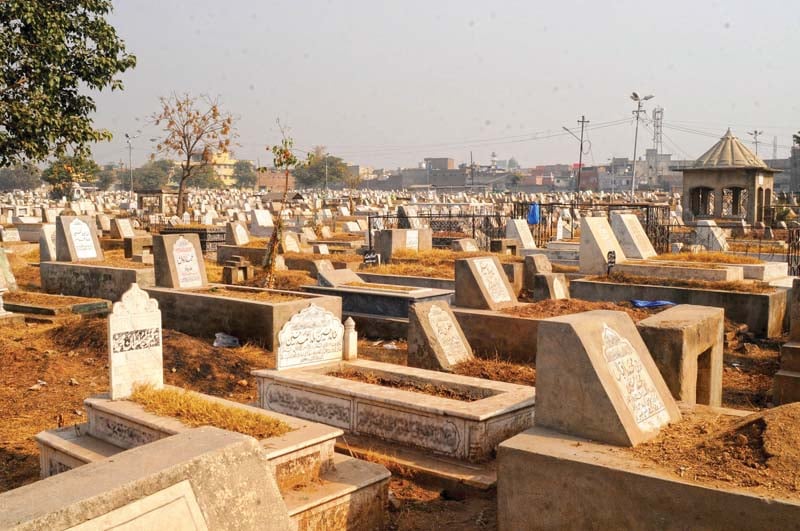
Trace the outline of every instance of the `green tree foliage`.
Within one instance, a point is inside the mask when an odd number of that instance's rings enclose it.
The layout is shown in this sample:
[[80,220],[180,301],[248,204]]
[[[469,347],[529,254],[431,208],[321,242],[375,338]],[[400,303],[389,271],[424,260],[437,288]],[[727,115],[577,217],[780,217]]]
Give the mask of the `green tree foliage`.
[[257,175],[254,166],[250,161],[240,160],[234,165],[233,178],[236,182],[239,188],[251,188],[255,187],[257,180]]
[[17,165],[7,168],[0,168],[0,191],[8,191],[17,189],[22,190],[31,190],[41,186],[41,172],[34,166]]
[[77,157],[60,157],[42,172],[42,180],[52,186],[52,197],[57,198],[62,196],[69,197],[74,183],[93,183],[98,179],[100,171],[99,167],[94,161],[84,159]]
[[[153,190],[165,187],[169,182],[174,173],[174,166],[171,161],[162,159],[149,162],[133,170],[134,189],[139,190]],[[122,181],[128,183],[127,178]],[[129,187],[129,183],[125,187]]]
[[340,158],[326,153],[324,146],[316,146],[313,153],[310,153],[305,163],[297,167],[294,171],[296,186],[304,188],[311,188],[324,187],[326,180],[326,165],[327,167],[327,180],[328,184],[347,182],[349,177],[347,167],[344,161]]
[[220,189],[225,188],[225,184],[216,174],[212,165],[200,165],[193,173],[191,182],[191,186],[199,188],[212,189]]
[[798,131],[798,133],[793,135],[793,140],[796,145],[800,146],[800,131]]
[[91,116],[97,108],[93,98],[81,92],[98,91],[109,86],[112,90],[122,89],[122,81],[115,76],[135,66],[136,58],[126,53],[123,41],[119,39],[114,28],[104,19],[112,10],[112,0],[1,0],[0,5],[0,125],[0,166],[7,166],[22,161],[43,161],[51,155],[62,158],[69,150],[78,157],[88,158],[90,143],[111,139],[111,132],[94,128]]
[[121,178],[119,169],[114,164],[107,164],[99,171],[96,183],[97,188],[105,191],[112,188]]

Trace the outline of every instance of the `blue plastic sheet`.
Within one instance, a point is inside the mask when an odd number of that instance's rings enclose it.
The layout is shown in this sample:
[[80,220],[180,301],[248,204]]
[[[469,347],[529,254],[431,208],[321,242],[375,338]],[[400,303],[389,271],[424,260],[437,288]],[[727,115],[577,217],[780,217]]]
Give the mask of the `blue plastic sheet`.
[[670,301],[660,300],[651,301],[643,300],[631,300],[632,305],[637,308],[656,308],[658,307],[675,305],[675,303]]
[[540,205],[534,202],[530,206],[527,218],[527,223],[530,225],[538,225],[540,222]]

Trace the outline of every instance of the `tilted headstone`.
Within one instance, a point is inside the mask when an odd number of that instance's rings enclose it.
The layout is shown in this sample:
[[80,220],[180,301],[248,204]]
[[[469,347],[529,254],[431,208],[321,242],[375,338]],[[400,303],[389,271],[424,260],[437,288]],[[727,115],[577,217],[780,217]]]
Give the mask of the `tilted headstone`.
[[296,234],[288,231],[283,231],[281,234],[281,251],[284,253],[297,253],[301,252],[299,240]]
[[569,290],[564,273],[540,273],[533,276],[532,291],[532,297],[534,301],[544,300],[548,299],[555,300],[561,300],[570,298]]
[[56,246],[56,226],[53,224],[43,224],[39,240],[40,262],[54,261],[57,259]]
[[278,335],[278,345],[276,357],[276,370],[294,368],[342,360],[343,351],[344,327],[339,318],[331,312],[312,303],[311,305],[292,316],[281,329]]
[[[355,272],[350,269],[345,268],[343,269],[318,269],[318,285],[326,287],[330,287],[345,286],[349,284],[357,283],[359,284],[364,282],[362,278],[358,276]],[[330,263],[328,260],[324,261]]]
[[541,320],[538,329],[536,399],[535,425],[602,442],[625,446],[634,446],[655,437],[665,425],[681,420],[680,412],[635,325],[625,312],[599,310]]
[[9,262],[7,253],[5,249],[0,248],[0,286],[3,286],[10,291],[15,291],[19,288]]
[[513,289],[496,256],[484,257],[455,260],[455,305],[466,308],[496,310],[517,305],[518,301]]
[[99,241],[93,218],[89,216],[59,216],[56,225],[56,252],[58,261],[69,262],[103,260],[104,256]]
[[423,303],[419,302],[410,306],[409,311],[408,344],[408,366],[451,372],[454,365],[474,359],[472,350],[448,303],[443,300]]
[[135,237],[135,233],[129,218],[113,218],[110,222],[110,237],[113,239],[118,239],[131,238]]
[[156,286],[172,288],[196,288],[208,286],[204,262],[198,234],[164,234],[153,236],[153,252]]
[[2,227],[0,230],[0,241],[5,242],[17,242],[21,241],[20,236],[19,230],[14,227]]
[[235,221],[226,223],[226,236],[225,241],[227,245],[232,245],[241,246],[249,244],[250,240],[249,235],[246,228],[242,222]]
[[616,263],[623,263],[626,259],[625,254],[613,233],[606,217],[587,217],[582,221],[579,260],[579,269],[582,274],[593,275],[603,275],[607,273],[609,251],[614,251],[616,256]]
[[720,251],[724,252],[728,250],[728,245],[724,230],[717,226],[716,222],[712,220],[697,220],[695,230],[696,244],[705,246],[710,251]]
[[612,230],[625,254],[626,258],[644,260],[652,258],[658,254],[655,250],[639,220],[635,214],[630,214],[611,212],[611,224]]
[[526,219],[510,219],[506,226],[506,238],[516,239],[520,241],[523,249],[533,249],[537,248]]
[[480,250],[475,240],[471,238],[461,238],[463,239],[453,240],[451,244],[451,250],[458,252],[477,252]]
[[343,231],[346,233],[356,233],[361,232],[361,229],[357,222],[349,221],[343,224]]
[[127,398],[133,391],[134,386],[138,384],[146,384],[158,389],[163,387],[163,364],[161,312],[158,308],[158,302],[150,297],[134,283],[129,290],[124,293],[120,301],[115,303],[108,319],[108,331],[110,382],[110,392],[112,400]]
[[260,209],[256,209],[252,211],[251,216],[250,232],[253,236],[260,237],[270,237],[274,228],[274,224],[272,215],[268,210]]

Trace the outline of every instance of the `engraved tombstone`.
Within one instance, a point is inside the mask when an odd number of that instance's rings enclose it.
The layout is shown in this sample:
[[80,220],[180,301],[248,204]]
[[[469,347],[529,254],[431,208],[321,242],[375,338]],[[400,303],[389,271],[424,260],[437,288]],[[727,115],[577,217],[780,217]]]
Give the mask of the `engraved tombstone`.
[[536,400],[536,425],[610,444],[633,446],[655,437],[663,426],[681,419],[678,408],[647,348],[630,317],[623,312],[601,310],[563,316],[542,320],[538,326]]
[[92,217],[59,216],[56,225],[56,252],[58,261],[70,262],[96,260],[103,260],[103,255]]
[[118,239],[131,238],[135,237],[135,233],[131,224],[130,219],[126,218],[115,218],[111,220],[110,227],[110,235],[112,239]]
[[329,311],[314,304],[311,305],[297,313],[289,319],[278,334],[278,345],[276,357],[276,370],[294,368],[342,360],[344,327],[338,317]]
[[226,237],[225,241],[226,245],[244,246],[250,242],[250,239],[246,229],[243,223],[238,221],[226,223]]
[[443,300],[424,303],[419,302],[412,305],[409,309],[408,344],[408,366],[451,372],[453,366],[474,358],[472,350],[448,303]]
[[274,225],[272,215],[268,210],[260,209],[254,209],[251,216],[250,232],[253,236],[260,237],[269,237],[274,229]]
[[149,384],[156,388],[163,388],[163,368],[161,314],[156,300],[151,298],[134,283],[123,295],[121,301],[114,303],[113,308],[108,320],[108,331],[110,380],[110,392],[112,401],[130,396],[136,384]]
[[498,259],[494,256],[455,260],[455,305],[460,307],[480,309],[496,310],[516,305],[518,304],[517,298],[511,285]]
[[56,226],[53,224],[43,224],[39,239],[40,262],[55,261],[57,257],[56,250]]
[[520,241],[522,245],[522,249],[535,249],[536,245],[526,219],[511,219],[506,226],[506,238],[516,239]]
[[156,286],[174,288],[191,288],[206,287],[207,281],[204,262],[198,234],[165,234],[153,236],[153,254],[156,282]]

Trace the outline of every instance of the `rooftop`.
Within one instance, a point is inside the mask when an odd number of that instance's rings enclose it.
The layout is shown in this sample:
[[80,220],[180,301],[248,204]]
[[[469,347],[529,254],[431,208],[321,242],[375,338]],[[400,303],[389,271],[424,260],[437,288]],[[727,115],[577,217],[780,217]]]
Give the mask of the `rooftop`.
[[771,168],[761,159],[753,153],[728,129],[724,136],[712,147],[695,161],[691,168],[684,168],[688,170],[713,169],[762,169],[768,171],[776,171]]

